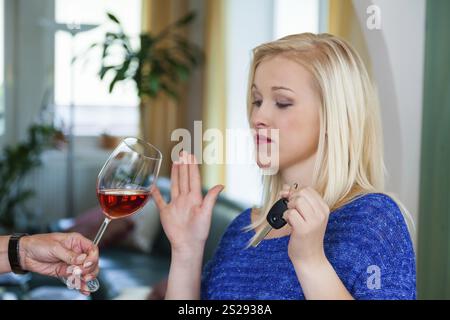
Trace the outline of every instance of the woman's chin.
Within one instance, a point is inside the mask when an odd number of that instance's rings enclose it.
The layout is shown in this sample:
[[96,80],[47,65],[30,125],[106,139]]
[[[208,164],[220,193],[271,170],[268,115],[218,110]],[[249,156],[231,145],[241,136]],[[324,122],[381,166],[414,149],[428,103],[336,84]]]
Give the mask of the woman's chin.
[[257,161],[257,164],[260,169],[267,169],[271,167],[270,163],[268,164],[262,163],[259,161]]
[[260,169],[268,174],[274,174],[278,172],[279,168],[279,166],[278,161],[274,161],[270,159],[264,159],[264,161],[258,158],[257,160],[256,158],[256,163]]

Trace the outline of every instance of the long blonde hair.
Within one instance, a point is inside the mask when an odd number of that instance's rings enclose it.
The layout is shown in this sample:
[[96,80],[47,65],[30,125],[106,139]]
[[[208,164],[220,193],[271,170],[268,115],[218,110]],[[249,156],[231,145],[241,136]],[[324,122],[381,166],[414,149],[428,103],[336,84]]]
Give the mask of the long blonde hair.
[[[288,36],[275,41],[260,45],[253,50],[253,59],[250,68],[247,98],[247,113],[249,121],[252,110],[251,88],[254,80],[255,70],[263,60],[279,55],[286,57],[300,64],[310,72],[321,99],[320,116],[320,133],[316,161],[313,173],[313,187],[322,197],[332,211],[363,195],[370,193],[383,193],[388,195],[397,203],[405,218],[411,233],[414,228],[413,220],[404,205],[392,194],[384,191],[384,179],[386,171],[383,156],[383,142],[378,97],[365,66],[357,52],[344,40],[329,34],[302,33]],[[279,171],[276,175],[263,175],[262,203],[260,208],[255,208],[258,217],[246,230],[255,230],[265,224],[268,211],[276,200],[282,185]],[[251,240],[249,244],[260,234],[259,230]]]

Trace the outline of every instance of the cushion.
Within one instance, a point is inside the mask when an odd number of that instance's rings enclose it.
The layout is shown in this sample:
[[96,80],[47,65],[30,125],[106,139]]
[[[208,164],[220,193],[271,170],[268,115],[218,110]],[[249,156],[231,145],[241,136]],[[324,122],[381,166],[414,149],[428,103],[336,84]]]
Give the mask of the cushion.
[[129,217],[134,225],[132,232],[131,231],[120,245],[127,247],[146,253],[150,253],[153,247],[154,242],[159,232],[160,226],[160,221],[159,214],[158,210],[154,201],[150,200],[139,212]]

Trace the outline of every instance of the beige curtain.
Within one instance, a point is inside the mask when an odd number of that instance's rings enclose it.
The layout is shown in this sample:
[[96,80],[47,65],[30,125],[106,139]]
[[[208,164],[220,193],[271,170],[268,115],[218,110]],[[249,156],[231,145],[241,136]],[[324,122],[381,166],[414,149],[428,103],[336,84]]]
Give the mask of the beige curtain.
[[[226,124],[226,70],[225,47],[226,26],[225,25],[225,0],[205,0],[206,10],[205,43],[205,64],[203,108],[203,130],[210,128],[216,128],[220,130],[225,138]],[[226,185],[226,165],[202,165],[202,179],[205,186],[210,187],[220,183]],[[226,155],[224,149],[222,154],[224,162]],[[226,142],[224,138],[224,147]]]
[[358,51],[366,66],[370,75],[372,70],[370,58],[366,42],[353,5],[351,0],[329,0],[329,33],[340,37],[348,41]]
[[[170,139],[172,131],[177,128],[186,128],[186,123],[187,94],[186,87],[182,86],[181,92],[178,102],[172,100],[168,97],[162,95],[156,99],[141,101],[140,108],[140,134],[143,139],[151,143],[159,148],[163,155],[163,160],[160,173],[161,176],[170,176],[171,160],[171,151],[176,142],[171,143]],[[150,32],[155,34],[177,19],[188,13],[188,1],[184,0],[144,0],[142,14],[142,28],[144,32]]]

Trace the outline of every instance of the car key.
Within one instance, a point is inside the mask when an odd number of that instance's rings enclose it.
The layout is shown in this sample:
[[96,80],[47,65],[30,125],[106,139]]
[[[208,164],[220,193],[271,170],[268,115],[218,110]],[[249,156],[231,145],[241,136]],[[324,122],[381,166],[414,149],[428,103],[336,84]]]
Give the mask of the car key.
[[[267,215],[266,219],[268,223],[258,237],[253,241],[252,246],[255,247],[259,245],[259,244],[267,235],[272,229],[280,229],[288,223],[283,218],[283,214],[288,208],[287,206],[289,201],[285,198],[281,198],[272,206]],[[293,189],[297,189],[298,185],[296,182],[291,188],[289,193],[291,193]]]

